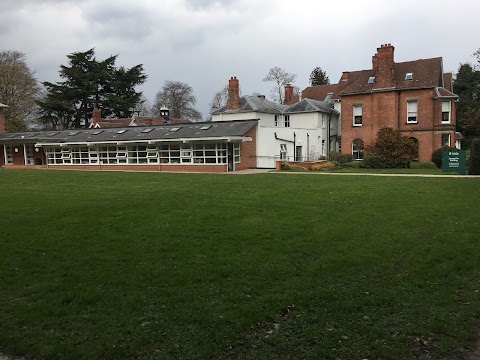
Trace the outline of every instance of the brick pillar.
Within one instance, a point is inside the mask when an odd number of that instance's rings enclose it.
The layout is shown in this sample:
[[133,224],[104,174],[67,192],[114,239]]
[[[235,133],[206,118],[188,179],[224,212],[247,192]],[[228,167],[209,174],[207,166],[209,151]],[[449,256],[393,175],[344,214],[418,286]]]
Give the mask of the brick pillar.
[[240,109],[239,85],[239,80],[235,77],[231,77],[229,81],[228,90],[228,95],[227,104],[226,106],[227,110],[236,110]]
[[293,89],[294,89],[292,85],[290,84],[286,84],[284,87],[284,94],[285,92],[284,100],[284,104],[290,104],[293,97]]

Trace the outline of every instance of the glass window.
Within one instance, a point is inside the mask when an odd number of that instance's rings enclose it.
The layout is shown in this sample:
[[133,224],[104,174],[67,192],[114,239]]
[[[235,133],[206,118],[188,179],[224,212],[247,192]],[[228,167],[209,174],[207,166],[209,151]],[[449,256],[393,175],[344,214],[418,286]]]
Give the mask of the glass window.
[[417,104],[418,106],[417,100],[410,100],[408,101],[407,102],[407,123],[417,123]]
[[284,127],[290,127],[290,119],[289,115],[285,115],[284,118]]
[[442,134],[442,146],[450,146],[450,134]]
[[450,123],[451,105],[450,101],[442,101],[442,123]]
[[358,105],[353,105],[353,125],[356,126],[362,126],[363,122],[363,109],[361,104],[356,104]]
[[352,142],[352,156],[354,160],[359,160],[363,159],[364,155],[364,144],[362,140],[358,139],[357,139]]

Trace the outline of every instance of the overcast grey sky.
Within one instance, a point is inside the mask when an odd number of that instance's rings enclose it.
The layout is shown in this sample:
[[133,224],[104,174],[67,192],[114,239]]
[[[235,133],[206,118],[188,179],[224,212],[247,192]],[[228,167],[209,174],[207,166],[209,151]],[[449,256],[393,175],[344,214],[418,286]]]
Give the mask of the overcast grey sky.
[[421,0],[386,1],[374,0],[339,0],[333,1],[309,0],[120,0],[112,1],[90,0],[1,0],[0,25],[0,50],[15,49],[27,54],[28,62],[40,81],[59,81],[58,71],[60,64],[67,64],[66,54],[95,47],[97,58],[103,59],[112,54],[119,54],[116,64],[128,67],[141,63],[149,77],[147,81],[140,89],[151,102],[166,80],[183,81],[193,87],[199,109],[205,118],[214,92],[222,88],[231,76],[237,76],[243,94],[262,93],[269,96],[271,84],[261,82],[271,67],[278,66],[298,76],[295,85],[301,88],[308,86],[308,77],[313,68],[319,66],[326,71],[332,82],[337,82],[342,72],[371,68],[371,57],[382,43],[392,43],[395,47],[396,62],[443,56],[445,71],[457,72],[460,63],[475,62],[471,55],[480,47],[479,30],[480,1],[470,0],[445,1]]

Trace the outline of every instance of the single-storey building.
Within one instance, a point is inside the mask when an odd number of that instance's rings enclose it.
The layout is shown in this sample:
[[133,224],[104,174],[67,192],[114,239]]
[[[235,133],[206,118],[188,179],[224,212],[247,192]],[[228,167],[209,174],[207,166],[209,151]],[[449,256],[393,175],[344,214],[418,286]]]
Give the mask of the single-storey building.
[[76,129],[72,130],[11,133],[0,133],[0,165],[6,168],[48,168],[110,170],[176,171],[225,172],[256,167],[256,156],[258,120],[199,123],[138,127]]

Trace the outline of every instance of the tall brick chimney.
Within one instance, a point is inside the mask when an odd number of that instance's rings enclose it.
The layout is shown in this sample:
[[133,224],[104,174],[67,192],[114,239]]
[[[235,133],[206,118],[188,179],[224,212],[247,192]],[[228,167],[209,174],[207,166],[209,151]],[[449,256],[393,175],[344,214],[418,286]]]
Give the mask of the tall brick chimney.
[[8,108],[8,106],[1,103],[0,104],[0,133],[4,133],[5,131],[5,116],[4,109],[7,108]]
[[384,44],[379,48],[377,48],[377,62],[376,77],[375,82],[377,88],[385,88],[394,87],[394,47],[390,44]]
[[377,70],[378,64],[378,53],[376,53],[376,54],[372,56],[372,68],[373,70]]
[[290,84],[286,84],[284,87],[284,104],[290,104],[293,97],[293,93],[294,87]]
[[238,79],[235,76],[230,78],[228,88],[228,95],[227,104],[226,106],[227,110],[236,110],[240,109],[239,85],[239,83]]
[[94,108],[93,112],[92,110],[92,118],[93,116],[92,123],[94,127],[97,123],[98,123],[102,121],[101,114],[101,110],[97,108]]

